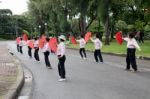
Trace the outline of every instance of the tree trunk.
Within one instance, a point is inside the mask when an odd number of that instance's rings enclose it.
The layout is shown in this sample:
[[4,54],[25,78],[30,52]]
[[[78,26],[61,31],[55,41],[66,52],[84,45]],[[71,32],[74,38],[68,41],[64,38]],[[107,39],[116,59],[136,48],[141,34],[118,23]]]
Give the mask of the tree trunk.
[[114,25],[112,25],[111,28],[111,42],[114,38],[114,31],[115,33],[114,29]]
[[110,44],[109,41],[110,32],[109,29],[109,17],[107,16],[105,23],[105,45],[109,45]]
[[64,31],[67,32],[68,32],[68,21],[67,20],[68,12],[67,8],[68,9],[67,1],[65,0],[65,7],[64,12],[65,22],[64,26],[65,24],[64,29],[65,27]]
[[[45,31],[45,28],[44,28],[45,26],[44,26],[44,22],[43,22],[43,15],[41,11],[39,11],[39,16],[38,16],[38,24],[40,25],[38,27],[39,28],[39,36],[41,37],[42,34],[44,34]],[[40,26],[40,27],[39,27]]]
[[86,20],[85,16],[81,15],[79,20],[80,24],[79,23],[80,27],[80,34],[84,35],[86,32]]

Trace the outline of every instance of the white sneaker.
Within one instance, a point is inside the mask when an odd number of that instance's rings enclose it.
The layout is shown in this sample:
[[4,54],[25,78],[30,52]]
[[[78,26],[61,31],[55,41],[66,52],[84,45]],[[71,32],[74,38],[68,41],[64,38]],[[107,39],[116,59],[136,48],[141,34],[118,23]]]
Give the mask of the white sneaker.
[[81,56],[80,59],[83,59]]
[[51,66],[47,66],[48,69],[52,69],[52,67]]
[[64,78],[62,78],[58,80],[59,82],[66,81],[66,79]]
[[83,59],[86,60],[85,56]]

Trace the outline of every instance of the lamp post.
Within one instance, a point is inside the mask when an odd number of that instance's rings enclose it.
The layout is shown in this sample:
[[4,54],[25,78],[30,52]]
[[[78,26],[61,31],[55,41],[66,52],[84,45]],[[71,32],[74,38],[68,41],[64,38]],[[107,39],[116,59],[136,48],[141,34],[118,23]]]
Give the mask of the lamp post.
[[49,36],[48,31],[47,25],[49,24],[45,23],[44,26],[45,24],[45,30],[46,36]]
[[18,23],[17,19],[15,25],[15,29],[16,37],[18,37],[19,36],[18,31]]
[[41,25],[39,25],[39,36],[41,36]]
[[15,27],[16,37],[18,37],[18,26],[16,24]]
[[37,28],[35,26],[34,31],[34,37],[38,36],[37,35],[37,30],[36,32]]

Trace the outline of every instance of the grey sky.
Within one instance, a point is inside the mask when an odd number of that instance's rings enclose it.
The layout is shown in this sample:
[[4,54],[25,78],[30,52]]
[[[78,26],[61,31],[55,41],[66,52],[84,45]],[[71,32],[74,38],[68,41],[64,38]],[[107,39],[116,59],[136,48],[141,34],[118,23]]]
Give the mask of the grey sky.
[[0,9],[11,9],[14,15],[15,14],[21,14],[26,11],[27,11],[27,1],[29,0],[0,0],[1,1],[0,4]]

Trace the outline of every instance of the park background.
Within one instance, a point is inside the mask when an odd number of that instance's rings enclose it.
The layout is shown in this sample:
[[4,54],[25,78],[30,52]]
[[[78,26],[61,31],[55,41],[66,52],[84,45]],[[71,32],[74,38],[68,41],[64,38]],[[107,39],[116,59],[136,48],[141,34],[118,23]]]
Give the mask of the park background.
[[[57,36],[63,34],[67,36],[72,35],[78,38],[82,33],[83,35],[88,31],[92,32],[93,36],[97,33],[100,33],[104,45],[102,49],[103,52],[107,52],[121,54],[126,54],[126,45],[125,41],[121,47],[114,39],[115,35],[118,31],[122,31],[123,35],[125,35],[132,30],[135,34],[139,31],[144,32],[144,43],[139,44],[142,50],[141,52],[137,51],[137,56],[143,56],[150,57],[150,15],[150,0],[28,0],[28,11],[21,14],[21,15],[14,15],[10,9],[0,9],[0,40],[10,40],[15,39],[16,36],[21,36],[25,33],[32,37],[40,36],[41,34],[45,34],[48,36]],[[92,51],[94,50],[94,45],[90,42],[86,45],[86,49]],[[69,48],[79,48],[78,45],[67,44]]]

